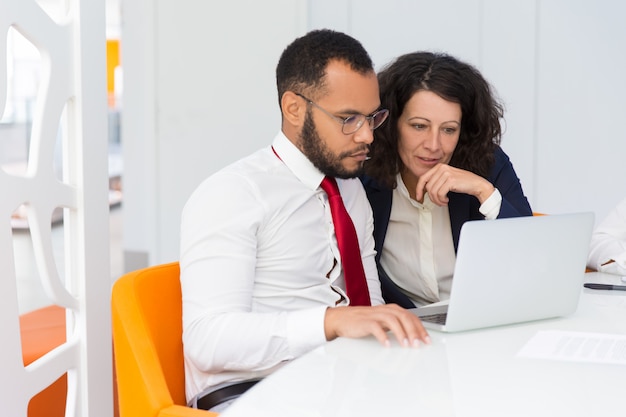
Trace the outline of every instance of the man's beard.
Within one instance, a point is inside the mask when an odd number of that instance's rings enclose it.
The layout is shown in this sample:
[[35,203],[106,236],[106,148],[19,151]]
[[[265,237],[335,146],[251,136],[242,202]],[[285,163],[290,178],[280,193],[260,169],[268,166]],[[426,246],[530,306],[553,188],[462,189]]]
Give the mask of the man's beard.
[[360,164],[355,170],[349,171],[342,164],[342,159],[351,155],[355,151],[334,155],[323,142],[318,134],[312,119],[310,108],[306,114],[303,127],[300,135],[302,151],[316,168],[318,168],[324,175],[344,179],[354,178],[360,175],[363,171],[363,164]]

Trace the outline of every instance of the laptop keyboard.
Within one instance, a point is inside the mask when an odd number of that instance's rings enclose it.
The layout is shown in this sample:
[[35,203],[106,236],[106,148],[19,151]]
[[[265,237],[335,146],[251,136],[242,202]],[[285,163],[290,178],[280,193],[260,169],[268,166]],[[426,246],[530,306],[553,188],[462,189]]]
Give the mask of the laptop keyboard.
[[437,314],[434,314],[422,316],[419,318],[423,321],[426,321],[437,324],[441,324],[442,325],[446,323],[447,315],[447,313],[441,313]]

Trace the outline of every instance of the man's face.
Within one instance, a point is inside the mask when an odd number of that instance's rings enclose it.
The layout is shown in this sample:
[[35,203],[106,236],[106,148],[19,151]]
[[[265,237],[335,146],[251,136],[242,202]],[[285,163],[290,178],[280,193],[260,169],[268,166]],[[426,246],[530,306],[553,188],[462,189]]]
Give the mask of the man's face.
[[355,114],[369,115],[378,109],[380,105],[377,77],[373,71],[365,75],[355,72],[345,63],[338,61],[333,61],[327,66],[326,94],[318,98],[311,98],[317,105],[336,117],[331,116],[312,104],[308,104],[306,116],[300,133],[299,142],[302,151],[316,167],[326,175],[341,178],[353,178],[360,174],[368,152],[369,145],[373,140],[373,133],[367,121],[355,132],[347,135],[342,132],[342,125],[336,118],[344,119]]

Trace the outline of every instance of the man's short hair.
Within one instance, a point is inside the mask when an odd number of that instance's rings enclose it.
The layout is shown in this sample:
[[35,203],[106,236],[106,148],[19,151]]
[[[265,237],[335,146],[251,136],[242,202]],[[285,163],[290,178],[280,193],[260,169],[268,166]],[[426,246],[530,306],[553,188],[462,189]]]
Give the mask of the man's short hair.
[[276,70],[276,76],[279,105],[283,95],[287,91],[292,91],[304,94],[313,90],[323,90],[325,83],[326,69],[330,61],[337,60],[347,63],[353,71],[363,74],[374,71],[372,60],[367,52],[359,41],[343,33],[326,29],[312,31],[294,41],[285,48],[279,60]]

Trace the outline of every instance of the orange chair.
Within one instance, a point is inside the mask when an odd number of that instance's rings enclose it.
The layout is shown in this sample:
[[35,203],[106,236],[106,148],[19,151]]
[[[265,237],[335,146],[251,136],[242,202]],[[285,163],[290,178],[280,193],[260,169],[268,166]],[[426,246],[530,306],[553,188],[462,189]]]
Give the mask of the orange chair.
[[179,266],[177,262],[147,268],[126,274],[115,282],[112,292],[112,324],[119,411],[121,417],[200,417],[219,416],[215,413],[186,407],[182,336],[182,300],[179,276]]

